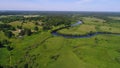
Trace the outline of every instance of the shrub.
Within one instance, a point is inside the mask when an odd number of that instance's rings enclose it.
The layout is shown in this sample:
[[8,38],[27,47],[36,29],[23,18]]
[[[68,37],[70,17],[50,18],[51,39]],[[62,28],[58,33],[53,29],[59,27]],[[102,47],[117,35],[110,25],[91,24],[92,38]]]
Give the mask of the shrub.
[[9,38],[13,37],[14,34],[10,31],[5,31],[4,34]]

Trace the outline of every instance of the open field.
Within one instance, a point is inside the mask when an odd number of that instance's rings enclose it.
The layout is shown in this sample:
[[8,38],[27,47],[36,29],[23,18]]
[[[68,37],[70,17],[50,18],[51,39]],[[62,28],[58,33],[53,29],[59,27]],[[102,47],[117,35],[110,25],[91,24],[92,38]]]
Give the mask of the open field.
[[120,17],[108,17],[114,20],[120,20]]
[[[75,27],[72,27],[60,30],[58,32],[62,34],[66,34],[70,35],[68,34],[73,35],[82,35],[87,34],[91,32],[107,32],[116,33],[120,33],[120,28],[115,26],[112,26],[106,23],[103,23],[104,21],[105,20],[94,18],[87,17],[89,18],[85,17],[83,19],[84,23]],[[114,23],[114,25],[115,25],[115,24]]]
[[[119,68],[120,66],[120,35],[108,34],[101,34],[90,37],[82,38],[66,38],[62,36],[55,36],[50,32],[52,31],[59,28],[71,25],[72,24],[78,20],[78,17],[77,19],[66,15],[60,16],[55,15],[51,16],[40,17],[39,15],[24,15],[21,18],[22,14],[20,17],[18,16],[14,18],[12,15],[13,19],[12,20],[8,18],[7,19],[9,21],[4,20],[4,17],[6,20],[6,15],[2,17],[1,22],[4,23],[5,21],[5,24],[0,24],[0,37],[0,68]],[[80,20],[81,20],[85,23],[76,26],[74,27],[65,28],[58,31],[59,33],[71,35],[84,35],[93,32],[103,32],[120,33],[120,25],[119,21],[114,20],[110,19],[112,22],[107,22],[108,16],[105,16],[105,19],[97,17],[89,16],[83,16],[82,18],[80,14]],[[74,16],[78,16],[77,14],[75,15],[74,13]],[[23,18],[25,22],[23,22],[22,24]],[[10,21],[9,23],[7,22]]]
[[[120,66],[120,58],[119,60],[120,55],[119,51],[120,45],[119,47],[120,36],[108,35],[99,35],[92,38],[76,39],[68,39],[61,37],[51,37],[51,35],[46,33],[42,33],[38,35],[34,35],[30,37],[27,37],[23,40],[14,40],[15,42],[11,45],[15,47],[15,48],[12,52],[11,50],[12,55],[10,56],[9,56],[9,51],[6,51],[8,50],[2,48],[1,51],[2,56],[1,57],[2,60],[1,61],[2,65],[4,65],[4,63],[10,63],[11,66],[18,64],[19,64],[18,68],[20,68],[24,66],[24,64],[28,64],[29,67],[33,67],[40,68],[38,67],[45,68],[64,68],[68,67],[71,68],[75,67],[76,68],[80,68],[78,67],[85,68],[104,68],[108,67],[111,68],[115,68]],[[10,58],[10,57],[11,57],[11,61]],[[97,37],[97,41],[96,39]],[[8,58],[7,56],[8,54]],[[45,40],[46,39],[48,40]]]
[[80,25],[76,27],[72,27],[67,29],[68,28],[60,30],[57,32],[65,34],[70,34],[75,35],[73,34],[78,35],[83,35],[87,33],[90,33],[92,30],[92,32],[96,32],[95,26],[93,25],[88,25],[82,24],[84,25]]

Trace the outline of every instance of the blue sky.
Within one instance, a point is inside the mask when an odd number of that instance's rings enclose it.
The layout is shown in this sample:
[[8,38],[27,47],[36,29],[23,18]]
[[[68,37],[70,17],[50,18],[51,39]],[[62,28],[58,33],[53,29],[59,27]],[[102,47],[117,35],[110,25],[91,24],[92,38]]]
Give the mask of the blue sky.
[[47,11],[115,11],[120,12],[120,0],[0,0],[0,10],[32,10]]

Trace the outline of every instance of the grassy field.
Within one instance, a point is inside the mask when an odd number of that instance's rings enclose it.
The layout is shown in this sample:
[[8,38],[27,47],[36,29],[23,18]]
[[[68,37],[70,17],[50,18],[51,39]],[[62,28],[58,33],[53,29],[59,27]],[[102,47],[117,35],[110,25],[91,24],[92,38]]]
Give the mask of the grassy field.
[[80,25],[76,27],[72,27],[68,29],[63,29],[58,31],[59,33],[66,34],[78,35],[82,35],[92,32],[90,31],[95,32],[96,32],[95,26],[94,25],[90,25],[82,24],[84,25]]
[[86,24],[93,25],[93,24],[96,25],[103,25],[105,21],[105,20],[94,17],[82,17],[83,22]]
[[7,39],[9,39],[4,35],[3,31],[0,31],[0,37],[1,35],[0,40]]
[[12,27],[22,26],[23,28],[34,29],[35,25],[33,22],[27,22],[22,24],[22,22],[18,21],[14,21],[16,22],[11,22],[10,25],[14,26]]
[[[66,28],[58,31],[59,33],[64,34],[77,35],[82,35],[87,34],[91,32],[107,32],[116,33],[120,33],[120,29],[117,25],[116,27],[116,24],[113,24],[109,25],[109,23],[104,23],[104,20],[96,18],[87,17],[83,17],[83,21],[86,23],[77,26],[75,27]],[[119,22],[118,24],[120,25]]]
[[118,16],[114,17],[116,16],[112,17],[108,17],[114,20],[120,20],[120,17],[116,17]]
[[[0,40],[7,39],[11,42],[13,42],[9,45],[14,48],[14,49],[10,51],[9,52],[7,48],[0,48],[0,66],[4,66],[4,68],[11,68],[9,67],[18,68],[119,68],[120,66],[120,36],[114,35],[106,35],[108,34],[102,35],[97,35],[93,37],[87,38],[66,38],[62,37],[54,36],[50,33],[52,31],[50,30],[47,31],[42,31],[37,33],[30,36],[25,36],[21,38],[12,38],[10,39],[6,37],[2,31],[0,32],[0,36],[1,36]],[[77,27],[71,27],[68,29],[63,29],[59,31],[60,33],[67,34],[77,34],[82,35],[91,32],[95,32],[99,31],[106,32],[120,33],[120,29],[118,23],[117,25],[115,24],[112,26],[106,23],[102,23],[104,22],[104,20],[96,18],[87,17],[83,17],[83,19],[85,22],[84,24],[76,26]],[[34,24],[30,22],[23,25],[23,27],[33,29],[35,25]],[[22,24],[19,22],[13,22],[9,24],[15,27]],[[62,25],[53,28],[53,30],[57,28],[64,26]]]
[[[108,35],[99,35],[91,38],[75,39],[68,39],[61,37],[51,37],[51,35],[45,32],[38,35],[35,35],[31,37],[26,37],[26,38],[22,40],[18,40],[14,41],[17,43],[13,43],[12,46],[16,47],[15,48],[12,52],[11,50],[12,55],[11,56],[11,62],[10,59],[9,61],[10,57],[6,57],[10,55],[10,51],[9,53],[6,49],[1,49],[1,51],[0,51],[3,56],[0,57],[5,60],[2,62],[3,60],[0,61],[4,64],[5,63],[7,63],[11,65],[11,66],[16,65],[18,65],[18,68],[23,68],[25,64],[28,64],[29,67],[44,68],[67,68],[67,67],[71,68],[75,67],[76,68],[109,68],[116,68],[120,67],[120,54],[119,50],[120,46],[119,47],[120,36]],[[97,37],[97,41],[96,39]]]

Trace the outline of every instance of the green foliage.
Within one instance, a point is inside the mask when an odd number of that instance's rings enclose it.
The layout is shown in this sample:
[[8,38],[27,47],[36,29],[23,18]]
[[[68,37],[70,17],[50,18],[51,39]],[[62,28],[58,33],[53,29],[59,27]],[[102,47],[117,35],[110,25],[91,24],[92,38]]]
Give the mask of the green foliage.
[[25,29],[25,34],[29,36],[32,34],[31,29]]
[[24,68],[28,68],[28,64],[26,64],[25,63]]
[[15,35],[10,31],[5,31],[4,34],[9,38],[13,37]]
[[9,46],[7,46],[8,51],[10,51],[14,49],[13,47]]
[[17,26],[18,29],[22,29],[22,26]]
[[35,31],[38,31],[39,29],[36,25],[34,28]]
[[[115,33],[119,33],[119,23],[112,23],[110,24],[106,22],[106,24],[103,19],[86,17],[84,18],[78,15],[74,15],[74,17],[73,19],[71,14],[70,16],[64,15],[66,16],[60,15],[55,15],[49,16],[51,15],[40,17],[26,17],[20,16],[11,17],[10,19],[6,18],[5,18],[1,21],[7,24],[0,24],[0,29],[2,30],[0,33],[1,36],[0,41],[0,67],[3,68],[119,68],[120,66],[120,42],[120,37],[116,35],[97,35],[93,37],[87,38],[77,38],[75,39],[71,38],[67,38],[55,36],[53,36],[50,34],[52,27],[53,29],[63,26],[69,26],[73,20],[74,18],[74,21],[77,19],[79,20],[79,18],[84,20],[84,24],[74,27],[70,27],[66,29],[61,30],[62,34],[63,33],[75,35],[73,34],[85,34],[92,33],[98,31],[111,32]],[[18,31],[19,29],[20,31],[19,36],[25,36],[22,38],[11,38],[14,36],[13,33]],[[17,22],[12,23],[12,25],[11,27],[11,23],[8,24],[8,22],[11,22],[13,21],[21,21],[14,29],[13,26]],[[39,34],[39,32],[36,34],[32,34],[32,31],[36,30],[37,32],[39,27],[43,28]],[[41,25],[38,25],[38,23],[31,23],[34,22],[39,22],[37,21],[42,21]],[[8,38],[3,38],[4,35],[2,35],[3,31],[4,31],[5,36],[10,37]],[[33,28],[32,28],[28,25],[32,25]],[[9,21],[4,21],[7,19]],[[49,31],[44,31],[44,30],[48,30]],[[21,23],[22,21],[22,25]]]
[[51,25],[48,23],[44,23],[43,26],[43,30],[48,30],[52,29],[52,25]]
[[4,31],[9,30],[15,30],[15,28],[8,24],[0,24],[0,30]]
[[5,39],[1,41],[3,45],[4,44],[5,45],[6,44],[7,45],[11,42]]
[[52,28],[52,26],[57,26],[63,24],[66,26],[69,26],[70,25],[72,21],[69,17],[65,16],[50,16],[49,18],[49,16],[45,18],[41,21],[46,22],[44,23],[43,24],[43,28],[44,30],[48,30]]
[[21,29],[19,34],[20,36],[24,36],[25,34],[25,30]]
[[19,35],[22,36],[26,35],[29,36],[32,34],[31,29],[27,29],[25,28],[26,29],[21,29]]
[[4,47],[3,46],[3,44],[0,40],[0,48]]
[[23,20],[25,18],[21,16],[7,16],[9,17],[1,18],[0,19],[3,23],[9,23],[14,21]]

